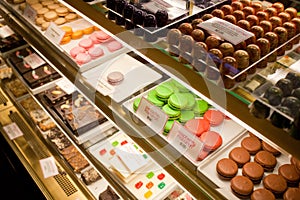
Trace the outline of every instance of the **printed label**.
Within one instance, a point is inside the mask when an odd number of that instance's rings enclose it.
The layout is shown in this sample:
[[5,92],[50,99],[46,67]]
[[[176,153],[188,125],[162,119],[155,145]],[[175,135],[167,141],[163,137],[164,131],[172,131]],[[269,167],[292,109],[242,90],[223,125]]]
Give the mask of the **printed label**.
[[0,36],[1,38],[5,38],[10,36],[14,34],[14,31],[8,26],[6,25],[0,28]]
[[72,94],[76,89],[76,87],[66,78],[64,78],[56,82],[56,85],[60,87],[62,90],[68,94]]
[[33,53],[29,55],[24,58],[24,61],[33,69],[35,69],[41,66],[46,63],[44,60],[35,53]]
[[24,14],[23,15],[30,20],[30,21],[35,22],[35,20],[37,16],[37,11],[34,9],[28,4],[27,5],[24,10]]
[[52,42],[56,44],[60,44],[61,41],[65,34],[65,32],[55,24],[56,23],[51,22],[45,33],[45,36]]
[[13,123],[10,124],[3,127],[3,128],[10,139],[11,140],[12,140],[23,135],[23,133],[19,128],[17,124],[13,122]]
[[40,165],[43,173],[45,179],[46,178],[51,177],[57,175],[59,173],[58,170],[57,166],[56,166],[54,157],[50,157],[43,159],[39,160]]

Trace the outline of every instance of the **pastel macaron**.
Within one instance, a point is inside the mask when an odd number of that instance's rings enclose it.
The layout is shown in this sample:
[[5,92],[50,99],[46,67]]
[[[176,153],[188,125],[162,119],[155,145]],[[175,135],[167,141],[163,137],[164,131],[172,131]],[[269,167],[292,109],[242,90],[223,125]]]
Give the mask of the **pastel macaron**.
[[176,110],[183,110],[187,105],[188,104],[188,100],[186,96],[182,93],[175,93],[171,95],[168,100],[168,103],[170,107]]
[[75,58],[76,62],[80,65],[85,64],[91,61],[92,59],[90,55],[85,53],[78,53]]
[[164,128],[163,134],[165,135],[169,135],[168,134],[173,126],[173,125],[176,120],[168,120],[165,125]]
[[74,47],[70,50],[70,54],[73,58],[77,58],[75,57],[80,53],[85,53],[86,52],[85,48],[77,46],[75,47]]
[[83,47],[83,48],[88,50],[89,49],[94,46],[94,44],[92,40],[88,38],[84,39],[82,39],[79,43],[78,45],[81,47]]
[[88,54],[92,57],[90,58],[95,59],[104,55],[104,52],[102,48],[100,47],[95,46],[91,47],[89,50],[88,48]]
[[217,110],[207,110],[204,114],[203,118],[209,121],[211,126],[217,126],[221,124],[224,120],[225,117],[223,113]]
[[117,71],[112,71],[114,72],[110,72],[107,76],[107,81],[109,84],[114,85],[114,86],[119,84],[123,81],[124,77],[124,76],[121,72]]
[[207,131],[202,134],[201,133],[200,139],[204,144],[204,150],[209,151],[207,152],[213,151],[219,148],[222,144],[222,138],[220,134],[214,131]]
[[162,85],[158,85],[155,89],[158,100],[159,98],[162,101],[167,102],[168,98],[173,94],[173,90],[170,88],[166,87]]
[[156,90],[153,90],[149,91],[147,98],[147,100],[148,100],[153,104],[156,106],[161,107],[165,104],[165,103],[158,98],[156,94],[157,94]]
[[107,49],[111,52],[117,51],[118,50],[122,48],[123,46],[121,43],[115,40],[110,42],[107,44]]
[[141,99],[140,97],[139,97],[135,99],[133,103],[133,110],[136,111],[140,103]]
[[204,100],[196,100],[195,104],[194,105],[193,110],[196,116],[201,116],[207,111],[209,107],[208,103]]
[[103,42],[111,38],[111,36],[104,32],[105,31],[99,30],[97,31],[96,31],[92,34],[101,42]]
[[163,111],[169,116],[169,120],[174,120],[179,118],[181,113],[180,111],[172,109],[168,104],[165,104],[162,108]]
[[197,118],[199,119],[192,119],[186,122],[184,126],[187,130],[199,137],[205,132],[209,130],[210,129],[210,125],[209,121],[206,121],[208,120]]
[[195,118],[194,112],[189,110],[185,110],[181,111],[181,114],[179,120],[181,123],[186,123],[187,121]]

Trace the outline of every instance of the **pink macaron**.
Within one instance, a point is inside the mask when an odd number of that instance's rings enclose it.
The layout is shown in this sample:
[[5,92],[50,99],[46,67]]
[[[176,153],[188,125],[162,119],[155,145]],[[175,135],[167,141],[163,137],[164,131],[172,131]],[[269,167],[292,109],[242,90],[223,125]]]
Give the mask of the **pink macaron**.
[[225,119],[225,115],[221,112],[217,110],[209,110],[205,112],[203,117],[205,117],[203,118],[209,121],[211,126],[217,126],[221,124],[224,120]]
[[96,38],[102,42],[103,42],[111,38],[111,36],[110,36],[106,33],[104,31],[98,30],[100,31],[96,31],[92,34],[96,36]]
[[79,65],[85,64],[91,61],[92,59],[90,55],[85,53],[79,53],[79,55],[78,53],[75,59],[76,61]]
[[75,47],[74,47],[70,50],[70,54],[74,59],[77,55],[77,54],[81,53],[85,53],[86,49],[85,51],[85,48],[77,46]]
[[78,45],[81,47],[85,48],[87,50],[92,47],[93,47],[94,44],[92,40],[88,38],[86,39],[82,39],[79,43]]
[[122,48],[123,47],[121,43],[115,40],[110,42],[107,44],[107,49],[111,52],[113,52]]
[[88,50],[88,54],[90,55],[92,59],[95,59],[102,56],[103,54],[104,56],[104,52],[102,48],[94,46],[95,47],[93,47]]
[[94,44],[98,44],[102,43],[102,41],[98,39],[95,33],[93,33],[89,36],[89,40],[90,38],[92,40]]

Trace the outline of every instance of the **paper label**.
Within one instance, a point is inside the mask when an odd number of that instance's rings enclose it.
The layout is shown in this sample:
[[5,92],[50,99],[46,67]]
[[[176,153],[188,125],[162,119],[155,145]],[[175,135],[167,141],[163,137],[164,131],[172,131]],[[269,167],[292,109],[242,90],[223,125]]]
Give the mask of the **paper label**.
[[17,124],[13,122],[13,123],[10,124],[3,127],[3,128],[10,139],[11,140],[12,140],[23,135],[23,133],[19,128]]
[[60,44],[61,41],[65,34],[65,32],[54,23],[52,21],[49,26],[45,32],[45,36],[52,42],[56,44]]
[[128,144],[123,145],[116,149],[116,153],[117,155],[120,159],[130,171],[132,173],[139,169],[143,167],[148,163],[147,161],[140,152],[138,152],[136,148],[130,143],[126,143]]
[[50,157],[43,159],[39,160],[40,165],[43,173],[45,179],[46,178],[51,177],[56,175],[59,174],[57,166],[56,166],[54,157]]
[[29,55],[24,58],[24,61],[33,69],[35,69],[45,64],[46,62],[40,57],[35,53],[33,53]]
[[235,45],[236,45],[243,41],[253,36],[254,36],[254,34],[239,27],[231,23],[216,17],[214,17],[210,19],[199,24],[198,26],[206,30],[211,33],[216,35],[223,39],[224,39],[230,42]]
[[291,65],[289,68],[299,73],[300,73],[300,60],[298,60],[298,61]]
[[198,156],[202,150],[204,143],[199,140],[197,136],[191,133],[186,129],[179,123],[175,121],[168,135],[168,139],[173,146],[180,152],[185,155],[193,159],[193,160],[197,160]]
[[105,96],[113,94],[114,92],[115,91],[114,86],[113,86],[108,83],[104,81],[102,81],[100,80],[102,79],[98,80],[96,88],[97,92],[98,91]]
[[64,78],[56,82],[57,87],[58,86],[65,92],[69,95],[73,93],[76,89],[76,88],[73,83],[72,83],[66,78]]
[[15,34],[13,30],[7,25],[6,25],[0,28],[0,36],[1,38],[5,38],[10,36],[14,34]]
[[136,113],[141,120],[148,126],[152,128],[156,133],[162,133],[163,130],[166,123],[168,119],[168,115],[164,112],[158,107],[154,105],[149,101],[145,98],[143,96],[138,107]]
[[28,4],[27,5],[25,8],[24,13],[23,15],[31,21],[34,22],[36,18],[37,14],[37,11],[34,9]]

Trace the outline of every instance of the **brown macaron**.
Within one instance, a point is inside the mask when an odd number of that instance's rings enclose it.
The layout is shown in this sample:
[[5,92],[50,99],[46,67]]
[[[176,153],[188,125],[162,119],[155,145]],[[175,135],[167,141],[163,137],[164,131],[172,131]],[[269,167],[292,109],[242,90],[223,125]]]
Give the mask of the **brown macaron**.
[[259,188],[255,190],[254,190],[252,194],[251,195],[250,200],[274,200],[276,199],[273,193],[270,191],[264,188]]
[[297,171],[300,175],[300,160],[293,156],[290,158],[291,164],[293,164],[296,168]]
[[255,155],[254,160],[256,162],[261,165],[264,169],[265,172],[272,172],[274,169],[277,163],[277,161],[274,155],[267,151],[261,150]]
[[249,198],[253,191],[254,186],[251,180],[248,178],[244,176],[242,176],[238,175],[240,176],[235,176],[235,177],[231,179],[231,188],[233,193],[238,197],[242,199],[244,199]]
[[216,166],[216,170],[220,178],[224,180],[229,180],[234,177],[237,173],[238,171],[238,167],[236,163],[232,160],[228,158],[223,158],[217,162]]
[[239,168],[243,167],[243,165],[250,161],[250,155],[248,151],[242,147],[236,147],[232,149],[229,154],[229,158],[236,162]]
[[283,196],[283,200],[300,200],[300,189],[298,188],[288,188],[284,194]]
[[283,193],[285,192],[287,188],[287,184],[285,179],[280,175],[276,174],[268,174],[263,180],[263,184],[265,188],[269,190],[274,194],[276,198],[278,198],[282,197]]
[[256,137],[248,136],[250,137],[245,137],[241,142],[241,146],[244,148],[252,155],[256,154],[257,152],[261,150],[261,144],[260,140]]
[[262,178],[264,174],[264,170],[262,166],[255,162],[249,162],[245,164],[242,169],[242,175],[248,177],[254,184],[258,184],[260,183]]
[[282,154],[281,153],[281,152],[276,149],[264,141],[262,141],[262,149],[271,153],[276,157]]
[[297,187],[299,183],[300,180],[300,176],[297,171],[295,166],[292,164],[282,164],[278,169],[278,174],[282,175],[282,176],[287,182],[288,187]]

